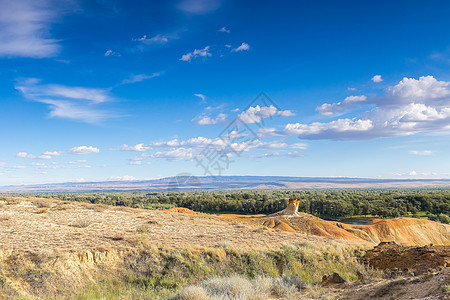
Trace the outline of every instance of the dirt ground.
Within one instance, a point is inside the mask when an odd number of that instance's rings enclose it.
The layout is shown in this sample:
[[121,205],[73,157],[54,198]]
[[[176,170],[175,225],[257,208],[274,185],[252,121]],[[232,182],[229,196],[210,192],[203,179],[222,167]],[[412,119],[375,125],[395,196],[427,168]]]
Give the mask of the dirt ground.
[[214,247],[224,243],[245,249],[252,249],[263,250],[280,248],[284,244],[297,244],[307,240],[319,243],[325,243],[331,239],[304,235],[300,233],[291,233],[269,228],[260,224],[244,223],[237,220],[212,216],[194,215],[172,212],[144,210],[85,203],[69,202],[40,198],[13,198],[0,196],[0,250],[44,251],[49,250],[68,250],[73,251],[91,249],[102,247],[115,249],[135,247],[137,243],[142,242],[157,247],[164,247],[185,248],[195,246]]

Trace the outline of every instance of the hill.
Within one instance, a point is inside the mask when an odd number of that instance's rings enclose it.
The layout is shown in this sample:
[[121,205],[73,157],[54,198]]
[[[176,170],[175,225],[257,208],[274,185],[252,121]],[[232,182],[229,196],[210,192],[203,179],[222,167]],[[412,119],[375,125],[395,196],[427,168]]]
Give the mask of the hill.
[[360,188],[450,188],[450,179],[381,179],[359,178],[346,178],[342,177],[334,178],[310,177],[266,176],[221,176],[213,177],[178,176],[151,180],[119,181],[91,182],[76,182],[32,185],[0,186],[0,193],[26,193],[49,192],[84,192],[107,191],[150,191],[173,190],[237,190],[241,189],[254,190],[301,189]]

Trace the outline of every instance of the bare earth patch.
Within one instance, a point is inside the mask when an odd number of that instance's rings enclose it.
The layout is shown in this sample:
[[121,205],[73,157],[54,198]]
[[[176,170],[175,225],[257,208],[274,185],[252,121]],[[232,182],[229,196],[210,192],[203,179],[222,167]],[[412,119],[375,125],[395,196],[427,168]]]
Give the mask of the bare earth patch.
[[[118,249],[134,248],[138,242],[157,247],[189,248],[195,246],[214,247],[219,245],[225,241],[238,248],[259,250],[276,249],[287,243],[297,244],[307,240],[325,244],[327,239],[272,229],[257,223],[244,223],[235,218],[222,218],[214,216],[195,215],[162,211],[155,211],[73,202],[65,202],[56,200],[29,198],[9,198],[0,210],[0,249],[5,250],[39,251],[56,249],[73,251],[91,249],[100,247]],[[41,210],[44,202],[45,211]]]

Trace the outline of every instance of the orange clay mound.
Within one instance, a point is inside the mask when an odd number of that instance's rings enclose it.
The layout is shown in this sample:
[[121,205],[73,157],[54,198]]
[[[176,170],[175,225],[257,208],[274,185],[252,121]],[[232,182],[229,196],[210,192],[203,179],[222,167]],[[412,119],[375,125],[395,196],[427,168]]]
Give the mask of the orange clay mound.
[[165,210],[163,211],[171,212],[187,214],[198,215],[204,215],[206,216],[208,214],[196,212],[186,208],[181,207],[177,207],[175,208],[171,208],[167,210]]
[[292,227],[285,222],[278,220],[270,219],[263,222],[263,225],[268,227],[271,228],[288,232],[296,232]]
[[402,245],[425,245],[429,244],[442,245],[450,245],[450,225],[446,225],[440,223],[422,219],[408,218],[395,218],[397,219],[375,220],[365,225],[351,225],[343,224],[343,227],[354,235],[366,240],[377,244],[381,242],[387,242],[392,241]]
[[[280,212],[267,216],[255,215],[251,216],[237,215],[219,215],[217,218],[239,223],[247,223],[265,226],[271,228],[293,233],[296,232],[304,234],[365,243],[378,244],[381,242],[393,242],[405,246],[421,246],[430,244],[439,245],[450,245],[450,225],[447,225],[423,219],[408,218],[386,219],[388,220],[375,219],[364,225],[352,225],[331,221],[326,221],[306,213],[299,213],[297,210],[300,199],[290,199],[288,207]],[[172,208],[166,211],[181,213],[199,215],[207,215],[184,208]]]

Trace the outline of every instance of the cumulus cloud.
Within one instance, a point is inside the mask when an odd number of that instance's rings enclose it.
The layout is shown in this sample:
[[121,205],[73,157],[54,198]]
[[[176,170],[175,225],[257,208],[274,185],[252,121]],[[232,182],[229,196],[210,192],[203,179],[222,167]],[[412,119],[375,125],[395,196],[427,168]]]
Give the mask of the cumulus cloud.
[[112,117],[112,115],[104,111],[99,109],[100,104],[113,100],[109,93],[109,89],[77,87],[73,87],[53,84],[40,84],[40,80],[31,78],[19,81],[15,88],[21,92],[25,98],[29,99],[36,102],[47,104],[50,109],[49,117],[55,117],[72,119],[86,122],[93,123]]
[[258,105],[254,107],[249,107],[247,110],[242,112],[238,117],[239,121],[245,124],[259,123],[263,119],[268,118],[274,116],[277,112],[277,108],[272,105],[270,106],[260,106]]
[[196,49],[192,52],[190,52],[182,56],[179,60],[189,62],[193,59],[200,57],[208,57],[213,55],[209,52],[210,50],[210,46],[206,46],[205,48],[201,49]]
[[278,114],[279,116],[288,117],[294,116],[297,115],[290,110],[285,110],[283,111],[278,111]]
[[157,72],[154,73],[150,75],[144,74],[142,74],[134,75],[129,78],[125,79],[120,83],[122,84],[129,84],[139,82],[141,82],[145,80],[157,77],[161,75],[161,73]]
[[134,146],[129,146],[126,144],[122,144],[124,145],[120,146],[116,149],[113,150],[127,151],[131,151],[142,152],[149,150],[147,149],[151,149],[152,148],[148,146],[143,144],[144,143],[141,143]]
[[341,113],[348,109],[353,108],[356,102],[357,103],[363,102],[367,100],[367,98],[364,94],[359,96],[349,96],[344,99],[344,101],[330,104],[326,103],[325,103],[315,109],[322,115],[330,116],[336,113]]
[[418,79],[410,78],[405,78],[396,85],[386,89],[384,96],[371,99],[354,98],[351,102],[322,106],[317,109],[325,113],[339,111],[355,103],[375,105],[375,107],[360,115],[353,118],[340,119],[325,123],[317,122],[309,124],[296,123],[286,125],[284,130],[274,132],[283,135],[298,134],[300,138],[309,139],[334,139],[338,140],[365,139],[410,135],[422,132],[444,130],[450,129],[450,82],[439,81],[431,76],[425,76]]
[[51,37],[50,32],[51,23],[55,22],[60,10],[58,6],[55,6],[55,2],[47,0],[36,1],[28,0],[16,0],[12,1],[6,0],[0,0],[0,56],[23,57],[42,58],[55,56],[59,52],[60,48],[57,40]]
[[165,151],[156,152],[156,153],[151,155],[152,158],[164,158],[170,161],[191,160],[192,160],[194,153],[193,149],[187,148],[176,148],[178,149],[173,149]]
[[192,120],[197,120],[196,124],[199,125],[212,125],[221,124],[223,125],[228,123],[227,116],[226,114],[221,113],[215,118],[211,118],[211,117],[206,115],[202,115]]
[[356,132],[365,132],[374,127],[371,120],[338,119],[338,120],[327,123],[316,122],[309,124],[300,124],[302,123],[288,124],[286,125],[283,131],[286,135],[298,135],[305,138],[312,138],[319,135],[319,133],[321,137],[340,135],[344,140],[346,136],[350,137]]
[[89,146],[80,146],[76,147],[69,149],[69,153],[71,154],[78,155],[82,155],[95,153],[99,153],[100,151],[97,147]]
[[383,81],[383,79],[381,75],[374,75],[371,79],[373,82],[378,83]]
[[232,51],[236,52],[243,51],[248,51],[250,48],[249,44],[248,44],[244,42],[240,45],[240,46],[232,50]]
[[20,158],[37,159],[50,159],[54,156],[58,156],[63,155],[63,152],[53,151],[47,151],[38,156],[36,155],[30,154],[26,152],[18,152],[16,155],[16,157]]

